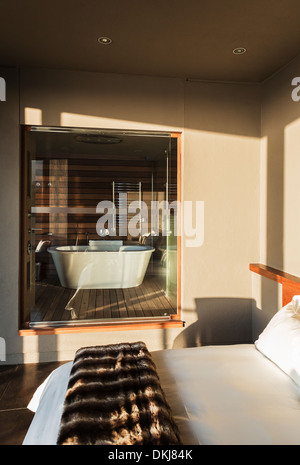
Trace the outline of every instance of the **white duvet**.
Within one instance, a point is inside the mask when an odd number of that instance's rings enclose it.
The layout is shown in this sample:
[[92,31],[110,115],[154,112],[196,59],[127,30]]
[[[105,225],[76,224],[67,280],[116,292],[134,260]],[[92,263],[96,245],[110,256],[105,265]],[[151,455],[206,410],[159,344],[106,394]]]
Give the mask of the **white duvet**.
[[[189,445],[250,445],[300,445],[300,389],[289,376],[282,371],[272,362],[256,349],[255,345],[235,345],[179,349],[152,352],[157,367],[162,386],[173,412],[174,417],[179,427],[184,444]],[[54,370],[35,394],[28,408],[36,412],[24,441],[25,445],[55,444],[58,432],[65,394],[72,363],[70,362]]]

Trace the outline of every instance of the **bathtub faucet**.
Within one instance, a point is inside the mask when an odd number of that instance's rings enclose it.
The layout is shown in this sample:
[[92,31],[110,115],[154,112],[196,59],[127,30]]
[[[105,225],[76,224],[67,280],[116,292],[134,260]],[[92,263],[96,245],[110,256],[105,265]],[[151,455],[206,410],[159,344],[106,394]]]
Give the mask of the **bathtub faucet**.
[[86,242],[88,246],[89,244],[89,234],[87,230],[85,233],[86,237]]

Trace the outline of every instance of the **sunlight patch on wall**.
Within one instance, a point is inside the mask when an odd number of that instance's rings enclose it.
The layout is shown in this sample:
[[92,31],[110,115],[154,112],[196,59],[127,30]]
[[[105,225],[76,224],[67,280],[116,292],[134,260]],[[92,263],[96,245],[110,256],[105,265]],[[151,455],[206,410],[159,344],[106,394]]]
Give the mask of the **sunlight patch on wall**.
[[260,263],[267,263],[267,199],[268,189],[267,182],[268,176],[268,138],[264,136],[261,140],[260,163]]
[[248,264],[259,259],[260,210],[259,212],[261,147],[262,141],[261,137],[229,134],[191,129],[185,129],[183,192],[183,200],[196,201],[205,201],[205,207],[204,242],[201,248],[191,248],[183,247],[183,272],[184,304],[185,308],[193,308],[195,295],[217,296],[241,298],[250,296]]
[[284,255],[284,267],[289,270],[289,273],[300,276],[300,265],[299,261],[300,251],[300,241],[295,241],[296,237],[300,238],[300,217],[298,213],[298,207],[300,204],[300,158],[299,154],[300,140],[300,118],[286,126],[284,132],[284,193]]
[[24,112],[24,120],[26,125],[42,125],[42,110],[38,108],[25,107]]
[[113,129],[130,130],[161,130],[178,131],[178,128],[172,128],[160,124],[146,123],[137,121],[133,121],[97,116],[82,114],[63,112],[61,112],[60,121],[60,126],[70,127],[93,128]]
[[32,338],[23,338],[22,340],[23,344],[24,362],[25,363],[37,363],[40,361],[39,358],[39,342],[38,338],[34,338],[30,337]]
[[79,127],[100,128],[105,127],[107,124],[107,118],[100,117],[80,114],[68,113],[62,112],[61,115],[61,126],[72,127]]

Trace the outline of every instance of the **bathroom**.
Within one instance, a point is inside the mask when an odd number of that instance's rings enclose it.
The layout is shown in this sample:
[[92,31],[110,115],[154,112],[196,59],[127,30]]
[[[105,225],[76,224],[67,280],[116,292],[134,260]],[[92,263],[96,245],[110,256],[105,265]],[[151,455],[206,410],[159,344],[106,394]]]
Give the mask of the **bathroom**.
[[32,126],[24,126],[22,131],[23,147],[22,153],[23,179],[22,238],[23,242],[21,262],[24,303],[22,314],[23,326],[35,328],[53,326],[88,324],[105,324],[109,322],[152,320],[166,321],[178,314],[178,267],[179,243],[176,203],[179,199],[177,192],[179,143],[177,137],[169,133],[72,128]]

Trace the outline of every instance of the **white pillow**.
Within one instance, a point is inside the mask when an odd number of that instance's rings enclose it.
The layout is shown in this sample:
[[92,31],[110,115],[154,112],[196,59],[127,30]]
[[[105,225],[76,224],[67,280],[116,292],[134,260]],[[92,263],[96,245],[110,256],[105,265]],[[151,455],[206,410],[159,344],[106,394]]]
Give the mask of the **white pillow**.
[[300,386],[300,312],[296,309],[294,304],[291,302],[276,313],[258,339],[255,343],[256,348],[263,354],[272,361],[295,381],[296,384]]

